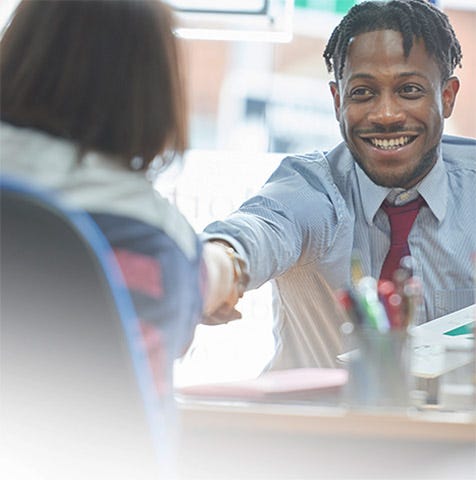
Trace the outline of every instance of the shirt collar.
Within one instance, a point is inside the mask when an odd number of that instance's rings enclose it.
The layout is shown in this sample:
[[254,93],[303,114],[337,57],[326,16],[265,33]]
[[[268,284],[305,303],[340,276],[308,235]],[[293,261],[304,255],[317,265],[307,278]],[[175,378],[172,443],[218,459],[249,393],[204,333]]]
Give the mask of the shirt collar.
[[[417,188],[418,193],[423,197],[429,207],[440,222],[444,219],[447,208],[448,182],[445,167],[440,150],[438,159],[435,165],[419,184]],[[362,200],[363,198],[362,206],[366,221],[369,225],[372,224],[375,215],[380,206],[391,190],[390,188],[379,186],[373,183],[356,162],[355,165],[357,177]]]
[[448,179],[445,164],[443,161],[441,151],[438,160],[432,169],[421,182],[418,188],[418,191],[425,200],[428,206],[440,222],[445,218],[448,200],[448,188],[449,190]]
[[355,167],[360,191],[362,200],[362,206],[365,218],[369,225],[373,224],[373,219],[377,211],[391,190],[390,188],[379,186],[372,182],[370,179],[356,162]]

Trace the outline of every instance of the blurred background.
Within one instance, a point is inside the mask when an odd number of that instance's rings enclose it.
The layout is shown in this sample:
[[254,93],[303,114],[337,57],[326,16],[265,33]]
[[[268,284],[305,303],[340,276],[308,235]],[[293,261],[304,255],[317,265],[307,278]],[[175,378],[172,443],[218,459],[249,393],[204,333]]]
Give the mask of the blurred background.
[[[275,42],[270,32],[268,42],[258,35],[254,40],[252,30],[246,32],[249,41],[228,41],[186,40],[181,42],[185,55],[191,106],[191,148],[212,149],[251,150],[283,153],[327,148],[340,139],[327,85],[330,80],[322,56],[328,37],[342,16],[358,0],[298,0],[290,2],[294,9],[284,9],[286,1],[274,2],[283,6],[281,13],[289,16],[291,26],[290,37],[279,36],[275,31]],[[438,0],[436,4],[447,13],[463,48],[463,68],[456,71],[462,83],[454,114],[447,122],[446,132],[476,137],[476,123],[474,119],[476,100],[472,90],[476,76],[476,53],[473,47],[475,43],[476,5],[475,0]],[[246,5],[246,1],[229,2],[221,0],[218,5],[235,4]],[[250,19],[241,15],[244,29]],[[201,0],[191,0],[189,4],[201,4]],[[253,0],[249,4],[261,2]]]
[[[322,55],[328,37],[344,13],[359,0],[164,0],[177,10],[178,27],[177,31],[184,56],[184,64],[188,85],[191,119],[190,148],[195,149],[222,149],[285,153],[330,147],[340,138],[327,85],[330,77],[326,70]],[[472,91],[476,70],[475,36],[476,2],[472,0],[433,0],[448,15],[463,47],[463,68],[456,71],[462,82],[454,114],[447,122],[446,132],[476,137],[476,123],[474,119],[476,99]],[[18,0],[1,0],[0,5],[0,28],[5,25]]]

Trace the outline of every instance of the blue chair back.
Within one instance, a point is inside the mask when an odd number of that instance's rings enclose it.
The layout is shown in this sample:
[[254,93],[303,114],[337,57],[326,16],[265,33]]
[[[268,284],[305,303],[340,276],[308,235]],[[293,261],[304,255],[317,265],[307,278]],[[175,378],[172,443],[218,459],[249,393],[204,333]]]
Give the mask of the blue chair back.
[[162,401],[157,395],[141,339],[138,320],[109,245],[87,213],[67,208],[50,194],[9,178],[0,178],[1,207],[0,254],[1,267],[0,290],[1,320],[0,355],[2,406],[2,424],[9,469],[18,476],[23,472],[26,478],[65,479],[158,479],[166,460],[167,438]]

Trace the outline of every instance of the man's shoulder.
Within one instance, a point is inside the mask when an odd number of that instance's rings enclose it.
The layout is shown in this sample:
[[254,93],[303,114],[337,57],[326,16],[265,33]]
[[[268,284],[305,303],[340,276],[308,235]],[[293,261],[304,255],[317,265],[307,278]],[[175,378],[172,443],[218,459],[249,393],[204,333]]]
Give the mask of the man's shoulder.
[[442,140],[442,149],[443,159],[447,165],[452,165],[461,168],[466,168],[472,170],[476,170],[476,139],[467,137],[448,135],[443,135]]
[[300,178],[308,182],[313,179],[321,177],[324,171],[328,170],[328,166],[326,156],[320,151],[316,150],[308,153],[300,153],[290,154],[284,157],[277,168],[274,171],[268,179],[267,184],[279,181],[282,183],[283,179],[288,179],[292,177],[296,180]]
[[353,165],[352,157],[345,143],[341,142],[330,150],[321,150],[317,149],[313,151],[304,153],[298,153],[286,156],[281,163],[285,165],[291,165],[295,167],[301,165],[314,165],[327,168],[332,164]]
[[315,151],[300,153],[295,153],[288,155],[284,157],[281,163],[286,164],[293,164],[291,165],[300,164],[321,164],[326,162],[325,153],[319,150],[313,150]]
[[455,146],[468,147],[472,147],[476,146],[476,138],[444,134],[442,137],[442,142],[444,146]]

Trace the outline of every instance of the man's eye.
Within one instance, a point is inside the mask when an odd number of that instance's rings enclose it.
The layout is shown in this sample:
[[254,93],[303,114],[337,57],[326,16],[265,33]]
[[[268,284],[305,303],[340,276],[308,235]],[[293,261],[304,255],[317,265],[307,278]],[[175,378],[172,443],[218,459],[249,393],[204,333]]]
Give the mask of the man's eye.
[[422,96],[424,92],[422,88],[416,85],[404,85],[399,91],[401,95],[402,95],[407,98],[418,98]]
[[351,99],[356,100],[365,100],[373,96],[373,92],[369,89],[364,87],[359,87],[352,90],[351,89],[350,95],[349,95]]

